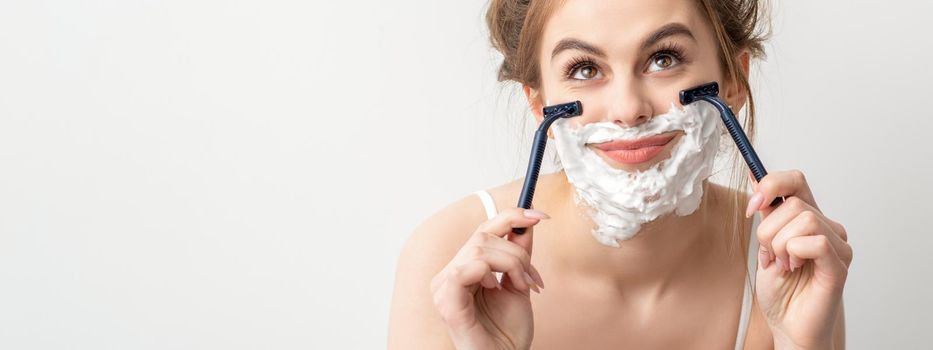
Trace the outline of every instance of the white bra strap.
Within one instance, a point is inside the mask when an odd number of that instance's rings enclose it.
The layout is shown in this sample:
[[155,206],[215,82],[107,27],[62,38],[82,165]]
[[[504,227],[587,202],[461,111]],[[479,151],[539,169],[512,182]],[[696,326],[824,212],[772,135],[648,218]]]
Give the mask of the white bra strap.
[[491,195],[485,190],[479,190],[474,192],[481,200],[486,211],[487,219],[491,219],[497,215],[497,209],[494,201]]

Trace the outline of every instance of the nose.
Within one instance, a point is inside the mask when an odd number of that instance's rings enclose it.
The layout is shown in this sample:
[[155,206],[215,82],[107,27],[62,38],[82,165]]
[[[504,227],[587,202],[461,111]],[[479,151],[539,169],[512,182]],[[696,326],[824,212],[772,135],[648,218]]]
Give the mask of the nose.
[[609,97],[608,121],[615,123],[625,128],[635,127],[648,121],[653,114],[650,102],[645,94],[645,89],[638,86],[633,82],[618,82],[616,87]]

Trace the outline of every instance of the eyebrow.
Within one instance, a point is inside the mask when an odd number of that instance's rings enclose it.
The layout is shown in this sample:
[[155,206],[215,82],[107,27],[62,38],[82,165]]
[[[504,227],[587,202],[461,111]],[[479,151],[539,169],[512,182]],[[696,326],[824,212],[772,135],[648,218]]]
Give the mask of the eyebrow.
[[[676,22],[664,25],[646,37],[643,41],[641,45],[642,50],[647,49],[663,39],[671,36],[680,35],[684,35],[695,41],[696,40],[691,31],[684,25]],[[552,51],[552,59],[565,50],[580,50],[599,57],[606,57],[605,51],[594,45],[575,38],[565,38],[560,40]]]
[[692,40],[696,41],[696,40],[691,31],[683,24],[674,22],[676,23],[670,23],[663,26],[654,32],[645,39],[642,44],[642,49],[646,49],[652,46],[662,39],[672,36],[679,35],[683,35],[687,36]]
[[555,57],[560,53],[567,50],[580,50],[599,57],[605,57],[606,55],[603,50],[593,45],[579,39],[573,38],[565,38],[560,40],[553,50],[551,58]]

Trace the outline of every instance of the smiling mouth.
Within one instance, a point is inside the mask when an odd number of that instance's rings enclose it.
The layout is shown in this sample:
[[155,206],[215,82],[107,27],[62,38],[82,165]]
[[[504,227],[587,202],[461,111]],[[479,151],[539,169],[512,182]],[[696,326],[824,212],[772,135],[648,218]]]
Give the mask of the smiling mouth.
[[667,133],[633,140],[619,140],[591,145],[599,150],[611,159],[624,164],[637,164],[646,162],[656,157],[677,135],[677,133]]

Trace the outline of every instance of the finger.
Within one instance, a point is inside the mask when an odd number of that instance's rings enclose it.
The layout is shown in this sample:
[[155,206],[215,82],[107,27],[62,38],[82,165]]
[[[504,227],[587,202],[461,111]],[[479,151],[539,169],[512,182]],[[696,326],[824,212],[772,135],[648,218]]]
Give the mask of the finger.
[[[540,292],[536,285],[536,280],[533,274],[537,273],[530,261],[530,256],[525,255],[523,257],[504,251],[494,248],[490,248],[488,252],[490,259],[487,259],[487,263],[493,259],[502,259],[501,261],[493,262],[491,265],[495,267],[500,263],[506,264],[512,268],[501,271],[508,275],[510,280],[519,288],[523,290],[533,290]],[[515,261],[518,261],[517,269]]]
[[762,219],[757,228],[756,233],[759,243],[764,250],[769,252],[770,256],[769,260],[774,260],[776,257],[772,242],[774,238],[782,228],[804,211],[812,208],[802,200],[795,197],[789,197],[786,202],[777,208],[766,217]]
[[837,234],[844,242],[848,242],[848,237],[847,232],[844,226],[833,220],[828,218],[824,217],[825,221],[830,225],[833,230],[833,232]]
[[[492,234],[480,231],[476,231],[465,246],[458,252],[454,259],[452,264],[455,265],[460,261],[467,261],[482,258],[482,253],[484,249],[498,249],[515,256],[519,258],[523,266],[523,271],[527,272],[531,278],[533,284],[538,285],[531,287],[543,286],[543,279],[538,271],[531,263],[531,258],[529,253],[523,248],[517,244]],[[494,277],[498,284],[501,279],[501,271],[494,271]],[[520,288],[521,282],[515,282],[516,286]],[[436,285],[439,281],[432,281],[432,286]],[[522,277],[522,280],[528,281]]]
[[758,209],[764,210],[763,214],[767,215],[769,212],[770,205],[776,198],[794,196],[803,200],[815,208],[818,208],[806,179],[801,171],[797,170],[790,170],[770,173],[762,178],[760,182],[754,184],[754,188],[755,192],[761,193],[763,197]]
[[[480,260],[476,260],[451,268],[444,276],[435,294],[445,294],[448,300],[458,300],[460,289],[464,293],[472,295],[476,288],[476,284],[480,283],[492,270],[491,266],[484,261]],[[458,287],[453,290],[444,287],[449,287],[451,286]]]
[[[469,264],[471,264],[476,260],[464,259],[456,259],[456,258],[433,277],[430,283],[430,288],[431,292],[436,294],[448,280],[453,273],[459,269],[461,269]],[[490,286],[485,280],[486,276],[481,276],[480,284],[484,286]],[[495,272],[490,268],[490,274],[495,279]],[[498,285],[498,281],[497,279],[495,284]],[[495,288],[495,285],[491,286]]]
[[817,281],[826,281],[830,283],[827,287],[834,289],[841,289],[845,282],[848,270],[846,266],[841,261],[831,241],[831,238],[825,235],[815,235],[813,236],[805,236],[795,237],[787,242],[787,249],[790,254],[801,261],[806,260],[813,260],[815,267],[815,273],[818,277]]
[[824,214],[819,214],[820,218],[829,228],[829,232],[824,234],[829,235],[839,257],[845,265],[846,267],[850,266],[853,256],[853,251],[851,246],[848,242],[848,237],[844,226],[828,218]]
[[481,246],[474,246],[469,249],[467,256],[469,260],[483,260],[491,267],[493,271],[502,272],[509,276],[516,288],[523,291],[529,290],[531,286],[525,277],[526,270],[525,265],[520,258],[504,251],[493,248]]
[[501,285],[500,285],[498,280],[493,272],[492,272],[485,274],[481,281],[481,285],[485,287],[490,289],[495,288],[501,289]]
[[539,211],[515,207],[502,210],[498,215],[480,225],[476,230],[479,231],[494,234],[500,237],[504,237],[516,227],[530,227],[537,223],[544,218],[549,218],[546,214],[542,215],[543,213]]
[[531,261],[531,257],[526,250],[515,243],[494,235],[486,233],[478,232],[481,237],[477,237],[474,241],[476,243],[464,247],[457,255],[455,261],[468,261],[474,259],[483,257],[482,252],[490,249],[499,250],[516,257],[520,260],[523,270],[530,272],[532,270]]
[[764,245],[760,245],[758,254],[759,264],[758,264],[761,269],[765,269],[769,267],[771,262],[771,255],[770,250],[766,249]]
[[[538,271],[530,262],[530,256],[533,251],[533,247],[534,227],[528,227],[523,234],[517,234],[513,232],[508,233],[507,237],[507,241],[518,247],[526,252],[528,256],[528,269],[529,274],[537,285],[543,289],[543,279]],[[533,214],[537,216],[537,213]]]
[[533,235],[534,231],[533,227],[529,227],[521,234],[517,234],[513,232],[508,233],[507,240],[519,246],[529,254],[531,254],[533,249]]
[[475,316],[474,311],[471,305],[474,294],[477,288],[475,285],[490,271],[490,267],[484,261],[476,260],[452,269],[433,295],[434,304],[444,320],[453,330],[460,330],[470,324]]
[[830,226],[836,235],[843,243],[837,247],[837,252],[840,258],[848,269],[853,259],[853,251],[851,246],[848,242],[848,233],[843,225],[824,216],[823,218]]
[[[482,245],[502,250],[508,253],[516,256],[520,258],[526,270],[538,286],[543,287],[543,280],[538,270],[531,264],[531,241],[533,234],[531,229],[524,234],[520,235],[509,234],[509,238],[522,241],[513,241],[504,239],[490,235],[490,238],[484,241]],[[527,248],[520,244],[528,244]]]
[[805,211],[798,214],[796,218],[782,228],[775,238],[772,244],[774,254],[776,255],[776,260],[783,270],[788,271],[793,271],[797,268],[803,265],[802,261],[788,253],[786,245],[788,241],[794,238],[803,236],[820,235],[826,236],[829,243],[838,249],[842,249],[845,244],[839,237],[832,233],[830,227],[821,219],[821,215],[813,211]]

